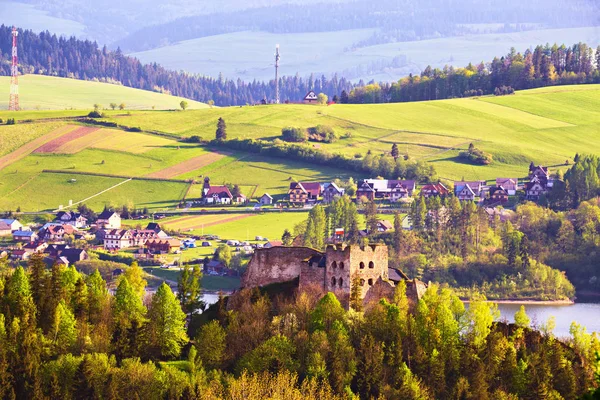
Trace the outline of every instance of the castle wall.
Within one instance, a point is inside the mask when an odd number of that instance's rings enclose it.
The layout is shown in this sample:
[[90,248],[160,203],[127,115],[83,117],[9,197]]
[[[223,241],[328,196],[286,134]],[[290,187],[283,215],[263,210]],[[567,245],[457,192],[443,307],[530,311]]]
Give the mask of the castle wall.
[[249,263],[246,271],[242,278],[241,284],[243,288],[262,286],[274,283],[286,282],[294,279],[300,276],[301,272],[301,266],[304,260],[314,256],[322,255],[322,253],[314,249],[303,247],[274,247],[266,249],[257,249]]

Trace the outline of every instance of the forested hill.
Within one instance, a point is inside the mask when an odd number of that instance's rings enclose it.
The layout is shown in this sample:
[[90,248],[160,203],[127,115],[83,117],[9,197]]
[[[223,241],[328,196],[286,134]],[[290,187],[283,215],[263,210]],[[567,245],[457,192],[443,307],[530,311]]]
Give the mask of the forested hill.
[[[86,80],[95,79],[141,89],[164,92],[204,102],[213,100],[218,106],[251,104],[275,97],[275,82],[245,82],[187,74],[168,70],[156,64],[142,64],[139,60],[124,55],[120,50],[110,51],[105,47],[100,49],[95,42],[78,40],[74,38],[58,37],[47,32],[37,34],[28,30],[19,33],[19,54],[20,72],[59,76]],[[306,79],[297,76],[281,78],[281,98],[285,100],[298,101],[311,89],[333,95],[344,90],[350,91],[353,85],[345,79],[310,78]],[[2,25],[0,29],[0,75],[9,75],[12,40],[10,32],[12,28]]]
[[428,67],[418,76],[411,75],[391,84],[380,84],[358,85],[348,96],[342,95],[342,102],[355,103],[374,103],[424,101],[495,94],[500,95],[511,94],[516,90],[521,90],[547,86],[595,83],[600,83],[600,46],[595,50],[582,42],[571,47],[554,45],[537,46],[533,51],[528,49],[522,54],[513,49],[510,53],[500,58],[496,57],[488,64],[481,63],[477,65],[470,64],[464,68],[446,67],[442,69]]

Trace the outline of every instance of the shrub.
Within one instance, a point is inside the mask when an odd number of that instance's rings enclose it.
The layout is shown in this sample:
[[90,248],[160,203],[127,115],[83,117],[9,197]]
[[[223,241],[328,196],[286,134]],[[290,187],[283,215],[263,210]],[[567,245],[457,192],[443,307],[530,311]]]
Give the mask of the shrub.
[[95,110],[92,110],[88,115],[89,118],[101,118],[102,116],[102,115],[99,111]]
[[139,127],[130,127],[126,130],[129,132],[142,132],[142,129]]
[[309,134],[308,139],[311,141],[319,142],[332,143],[337,137],[332,127],[325,125],[319,125],[308,129]]
[[297,127],[287,127],[282,129],[282,140],[289,142],[305,142],[307,139],[307,132]]
[[493,159],[491,154],[485,152],[477,148],[471,143],[467,151],[463,151],[459,153],[459,157],[468,161],[475,164],[482,165],[490,165]]
[[190,137],[184,139],[184,142],[189,143],[200,143],[202,142],[202,138],[201,137],[197,135],[194,135]]

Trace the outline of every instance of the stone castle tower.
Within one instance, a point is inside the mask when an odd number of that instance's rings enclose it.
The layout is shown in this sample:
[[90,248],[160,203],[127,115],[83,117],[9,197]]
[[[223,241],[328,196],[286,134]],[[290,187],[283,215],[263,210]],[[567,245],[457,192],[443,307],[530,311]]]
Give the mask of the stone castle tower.
[[364,298],[369,289],[378,282],[388,280],[388,254],[386,246],[374,244],[363,247],[357,246],[329,245],[323,256],[311,259],[302,263],[300,277],[300,289],[309,285],[320,285],[323,290],[336,293],[339,297],[344,298],[350,295],[352,285],[357,283],[362,287],[361,294]]

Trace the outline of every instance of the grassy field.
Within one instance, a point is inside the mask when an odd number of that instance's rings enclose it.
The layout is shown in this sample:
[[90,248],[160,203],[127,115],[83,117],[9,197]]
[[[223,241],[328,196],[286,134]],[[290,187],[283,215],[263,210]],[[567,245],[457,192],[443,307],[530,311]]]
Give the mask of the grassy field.
[[[390,43],[353,49],[351,45],[370,36],[372,30],[355,30],[293,34],[274,34],[263,32],[237,32],[183,41],[143,52],[132,54],[144,62],[155,62],[172,69],[200,73],[216,77],[221,73],[230,78],[270,80],[273,75],[271,61],[274,43],[281,43],[282,59],[280,74],[292,76],[299,72],[302,77],[311,73],[328,75],[345,70],[353,71],[353,78],[380,81],[393,81],[412,73],[419,73],[428,65],[435,67],[450,65],[463,67],[470,62],[477,63],[491,60],[496,56],[507,54],[512,46],[521,52],[535,44],[556,43],[569,45],[579,42],[584,42],[595,48],[600,42],[600,29],[591,28],[543,29],[512,33],[469,34],[464,36],[405,42]],[[389,63],[397,56],[407,57],[405,63],[397,68],[386,68],[384,72],[374,72],[366,65],[376,61]]]
[[[20,103],[22,110],[58,110],[71,109],[88,110],[92,109],[94,104],[99,104],[106,108],[113,102],[117,104],[124,102],[127,110],[146,109],[178,109],[180,103],[183,99],[178,97],[111,84],[37,75],[24,75],[19,77]],[[209,108],[205,104],[186,99],[190,109]],[[9,87],[10,77],[4,76],[0,78],[0,87]],[[0,101],[0,110],[8,110],[8,96]],[[0,117],[5,117],[3,112]]]
[[[331,126],[340,138],[333,143],[306,144],[334,153],[360,158],[370,151],[376,154],[390,151],[392,144],[397,144],[401,153],[433,164],[441,177],[449,179],[492,179],[509,176],[524,177],[530,162],[549,166],[551,170],[564,169],[576,153],[600,153],[600,84],[546,88],[520,92],[512,96],[475,98],[413,103],[367,105],[334,105],[327,107],[296,105],[255,106],[182,111],[132,111],[129,115],[112,111],[106,120],[129,126],[139,126],[146,131],[159,131],[167,136],[102,128],[63,144],[72,128],[62,122],[50,121],[0,127],[0,209],[14,209],[19,206],[28,210],[52,209],[60,205],[84,200],[95,207],[111,204],[127,204],[159,210],[177,205],[189,189],[188,200],[201,197],[201,183],[190,187],[183,180],[202,181],[207,175],[213,184],[238,184],[246,196],[259,197],[266,191],[278,200],[284,198],[291,181],[325,181],[352,176],[356,179],[365,177],[341,169],[238,151],[220,151],[177,140],[197,134],[207,140],[213,138],[217,119],[222,116],[227,122],[229,138],[249,138],[273,140],[279,137],[282,128],[290,125],[307,128],[322,124]],[[494,162],[487,166],[476,166],[462,162],[457,155],[471,143],[492,154]],[[181,183],[133,181],[114,187],[128,177],[146,176],[181,180]],[[51,153],[33,152],[53,139],[60,145]],[[88,176],[80,178],[70,176],[71,172],[117,175],[121,178]],[[61,170],[67,174],[47,174],[41,170]],[[51,113],[41,111],[40,118],[48,118]],[[70,184],[70,179],[77,179],[77,185]]]

